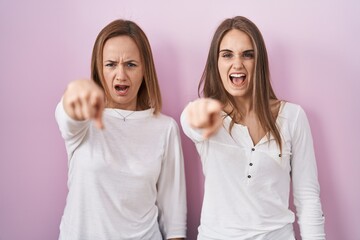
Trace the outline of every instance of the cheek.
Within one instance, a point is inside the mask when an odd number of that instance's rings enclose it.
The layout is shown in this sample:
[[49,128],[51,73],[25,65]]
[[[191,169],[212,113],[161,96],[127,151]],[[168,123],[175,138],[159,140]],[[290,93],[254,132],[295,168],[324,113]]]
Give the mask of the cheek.
[[109,71],[104,70],[103,73],[104,78],[106,82],[110,79],[111,79],[111,72]]
[[245,66],[248,71],[248,73],[252,75],[254,71],[254,63],[252,62],[250,62],[245,65]]
[[112,78],[110,74],[108,73],[104,73],[104,80],[107,86],[109,86],[112,82]]
[[225,87],[229,84],[228,80],[228,77],[227,72],[223,71],[218,72],[220,73],[220,76],[223,87],[227,88]]
[[133,87],[138,88],[139,88],[143,80],[143,75],[139,73],[135,73],[130,76],[129,77],[130,80]]
[[218,69],[221,77],[226,76],[228,71],[227,72],[227,68],[226,64],[222,63],[223,62],[218,62]]
[[113,81],[113,77],[112,76],[109,72],[105,72],[103,73],[104,81],[103,85],[106,85],[103,87],[106,87],[109,91],[112,87]]

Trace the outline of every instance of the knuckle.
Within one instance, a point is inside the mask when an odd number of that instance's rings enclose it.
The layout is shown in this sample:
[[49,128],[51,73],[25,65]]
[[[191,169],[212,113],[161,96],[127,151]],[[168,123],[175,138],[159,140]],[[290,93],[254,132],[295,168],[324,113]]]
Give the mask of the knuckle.
[[79,97],[78,95],[79,99],[80,99],[84,100],[89,98],[90,94],[90,92],[88,91],[82,91],[80,92],[79,93]]

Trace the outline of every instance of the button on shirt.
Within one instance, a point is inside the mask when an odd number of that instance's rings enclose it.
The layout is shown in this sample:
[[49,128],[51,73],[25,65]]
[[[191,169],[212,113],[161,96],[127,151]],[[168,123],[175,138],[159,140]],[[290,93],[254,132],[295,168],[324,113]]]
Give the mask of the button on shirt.
[[247,127],[236,123],[229,134],[229,129],[231,118],[226,116],[223,122],[223,127],[213,136],[207,140],[203,139],[201,131],[190,128],[183,113],[181,117],[181,122],[184,132],[195,144],[202,161],[203,171],[205,177],[204,196],[198,239],[268,239],[285,240],[294,239],[293,231],[291,225],[295,219],[294,213],[289,208],[290,179],[292,178],[295,205],[297,210],[302,239],[325,239],[324,224],[319,196],[319,188],[316,165],[311,133],[306,114],[300,106],[289,103],[282,103],[277,120],[277,124],[282,135],[282,153],[277,145],[273,136],[263,138],[254,146]]

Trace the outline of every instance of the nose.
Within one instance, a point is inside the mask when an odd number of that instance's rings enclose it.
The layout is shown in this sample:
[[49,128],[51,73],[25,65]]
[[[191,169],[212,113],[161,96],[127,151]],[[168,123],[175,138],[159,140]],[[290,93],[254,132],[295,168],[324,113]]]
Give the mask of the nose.
[[125,80],[126,78],[126,74],[124,66],[120,65],[119,65],[117,70],[116,73],[116,79],[119,80]]
[[241,69],[243,66],[243,58],[242,60],[241,56],[237,56],[234,58],[233,67],[235,69]]

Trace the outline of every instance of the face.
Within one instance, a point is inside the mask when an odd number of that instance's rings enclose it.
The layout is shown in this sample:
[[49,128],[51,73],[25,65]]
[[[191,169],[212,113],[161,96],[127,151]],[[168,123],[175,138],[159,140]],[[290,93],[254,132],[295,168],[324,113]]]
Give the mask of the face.
[[106,42],[103,49],[103,73],[106,86],[110,95],[108,96],[107,107],[114,108],[118,108],[128,110],[136,110],[137,104],[137,95],[143,79],[143,65],[141,61],[140,52],[134,40],[127,36],[119,36],[108,39]]
[[228,32],[223,38],[220,44],[219,50],[218,67],[222,82],[226,91],[236,99],[241,100],[249,100],[252,92],[252,78],[254,70],[255,60],[254,50],[252,42],[249,36],[245,33],[239,30],[233,29]]

